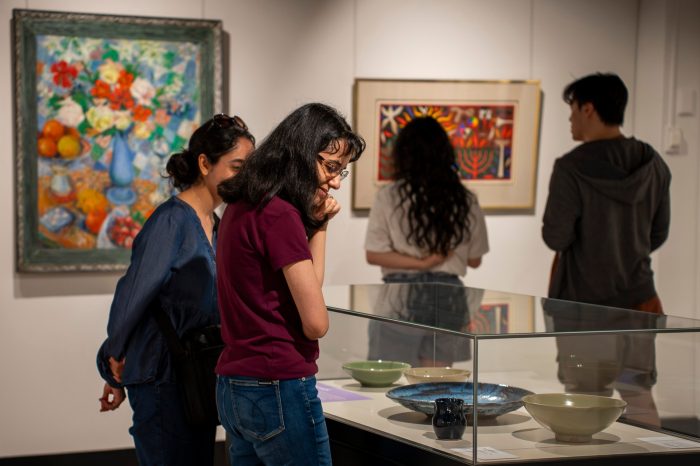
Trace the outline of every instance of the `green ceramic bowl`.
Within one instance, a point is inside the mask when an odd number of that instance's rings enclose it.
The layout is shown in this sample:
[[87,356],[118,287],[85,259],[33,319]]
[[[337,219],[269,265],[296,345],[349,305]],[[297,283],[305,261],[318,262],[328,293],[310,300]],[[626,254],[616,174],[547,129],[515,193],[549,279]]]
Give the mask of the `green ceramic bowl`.
[[363,386],[372,387],[384,387],[389,386],[398,380],[402,375],[404,370],[411,367],[408,363],[393,361],[375,360],[377,361],[356,361],[347,363],[342,366],[344,370]]

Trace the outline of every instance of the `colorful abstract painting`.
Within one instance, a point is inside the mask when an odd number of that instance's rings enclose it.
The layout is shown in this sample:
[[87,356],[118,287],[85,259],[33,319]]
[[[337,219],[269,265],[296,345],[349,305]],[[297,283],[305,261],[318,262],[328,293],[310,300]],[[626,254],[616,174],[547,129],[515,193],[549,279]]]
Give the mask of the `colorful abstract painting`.
[[398,135],[408,122],[417,117],[433,117],[445,128],[455,150],[455,166],[465,186],[475,194],[482,209],[487,213],[534,212],[535,201],[541,97],[538,81],[452,81],[356,79],[354,90],[354,127],[367,143],[367,148],[361,158],[352,167],[352,209],[370,209],[378,190],[393,181],[394,173],[392,154]]
[[377,171],[378,181],[387,181],[393,178],[392,150],[401,129],[414,118],[423,117],[431,117],[437,120],[446,131],[455,149],[456,165],[463,180],[501,181],[509,180],[511,176],[512,142],[515,105],[462,104],[458,105],[412,104],[401,104],[393,103],[379,103],[379,154]]
[[[120,35],[118,24],[132,24],[128,17],[117,17],[112,25],[105,25],[104,36],[95,36],[90,27],[84,32],[78,26],[73,34],[48,29],[45,33],[35,32],[23,50],[25,70],[32,78],[32,88],[21,95],[24,111],[36,125],[22,133],[23,140],[26,186],[34,190],[26,207],[35,219],[22,233],[30,237],[34,251],[46,251],[62,265],[82,262],[80,252],[88,264],[77,265],[78,269],[90,268],[90,257],[119,257],[119,263],[127,257],[135,237],[156,207],[174,193],[164,171],[169,155],[187,146],[189,136],[212,112],[211,92],[204,92],[203,82],[211,57],[210,42],[168,36],[169,26],[153,23],[151,27],[162,34],[147,34],[132,27]],[[105,17],[94,17],[93,25]],[[68,16],[61,20],[79,20]]]

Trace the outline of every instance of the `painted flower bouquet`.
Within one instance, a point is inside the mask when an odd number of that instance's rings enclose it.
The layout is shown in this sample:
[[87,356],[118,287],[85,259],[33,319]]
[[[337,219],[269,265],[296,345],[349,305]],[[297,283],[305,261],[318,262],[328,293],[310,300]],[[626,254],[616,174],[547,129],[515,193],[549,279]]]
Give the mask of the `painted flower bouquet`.
[[[183,147],[201,119],[200,95],[197,86],[200,63],[200,50],[195,44],[182,42],[54,36],[46,35],[37,39],[37,138],[40,233],[45,242],[59,247],[96,248],[130,247],[133,237],[156,206],[171,194],[171,188],[162,176],[165,160],[170,153]],[[125,225],[131,240],[126,240]]]

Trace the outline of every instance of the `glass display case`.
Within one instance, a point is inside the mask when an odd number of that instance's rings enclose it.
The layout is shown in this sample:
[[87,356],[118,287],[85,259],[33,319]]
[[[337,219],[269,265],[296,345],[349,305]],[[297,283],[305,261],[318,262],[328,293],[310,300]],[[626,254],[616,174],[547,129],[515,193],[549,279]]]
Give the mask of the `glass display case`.
[[[348,454],[347,464],[447,464],[587,462],[633,459],[639,464],[672,454],[674,463],[695,462],[700,456],[698,375],[700,370],[700,321],[689,319],[473,288],[436,284],[387,284],[324,287],[324,293],[331,317],[330,330],[321,341],[318,386],[333,443],[345,453],[333,456],[336,465]],[[433,415],[438,397],[462,399],[464,431],[454,439],[444,438],[444,415]],[[415,370],[398,369],[395,381],[385,376],[394,368],[358,366],[368,375],[343,367],[346,363],[377,360],[407,363]]]

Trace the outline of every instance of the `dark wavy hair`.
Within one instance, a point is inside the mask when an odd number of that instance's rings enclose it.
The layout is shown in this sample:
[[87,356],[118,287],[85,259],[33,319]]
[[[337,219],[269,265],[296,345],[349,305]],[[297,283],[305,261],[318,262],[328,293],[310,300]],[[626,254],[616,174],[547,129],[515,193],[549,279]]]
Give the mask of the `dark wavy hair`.
[[433,253],[446,255],[464,240],[471,237],[469,214],[475,196],[463,186],[456,170],[454,150],[444,129],[436,120],[430,117],[421,117],[412,120],[400,131],[393,150],[393,159],[398,190],[401,205],[409,205],[407,214],[409,228],[407,239],[409,243]]
[[261,209],[275,196],[282,198],[298,209],[307,232],[310,234],[321,226],[325,220],[320,221],[314,218],[313,200],[319,184],[317,160],[319,153],[326,151],[336,154],[341,148],[341,140],[346,142],[343,155],[350,155],[351,163],[359,158],[365,147],[364,140],[352,131],[349,125],[334,108],[318,103],[309,103],[295,110],[280,123],[248,158],[243,168],[236,177],[222,182],[217,189],[225,203],[244,201]]
[[246,138],[255,144],[255,138],[247,129],[235,124],[219,124],[213,117],[197,128],[191,136],[187,148],[171,155],[166,166],[166,170],[171,181],[178,190],[183,191],[187,189],[198,181],[201,175],[198,162],[199,155],[204,154],[212,165],[216,164],[223,155],[235,149],[240,138]]

